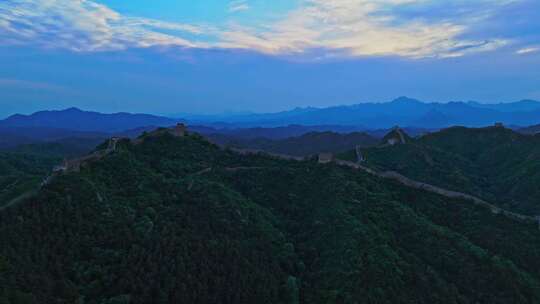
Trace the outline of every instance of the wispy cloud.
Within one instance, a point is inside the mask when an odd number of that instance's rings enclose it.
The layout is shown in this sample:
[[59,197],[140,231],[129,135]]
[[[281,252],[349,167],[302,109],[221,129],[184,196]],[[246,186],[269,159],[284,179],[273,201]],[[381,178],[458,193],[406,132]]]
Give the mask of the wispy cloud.
[[246,11],[250,9],[250,7],[246,0],[235,0],[233,2],[232,0],[229,4],[228,12],[230,13],[234,13],[242,11]]
[[[479,0],[480,5],[473,4],[469,1],[458,1],[446,7],[436,0],[302,0],[300,7],[268,24],[248,25],[230,20],[226,24],[217,25],[185,24],[124,15],[96,2],[89,0],[4,0],[0,5],[0,45],[21,44],[34,44],[50,48],[61,48],[85,52],[168,45],[196,48],[213,48],[249,49],[269,54],[302,54],[314,49],[324,49],[329,54],[345,54],[349,56],[399,56],[413,58],[436,57],[456,57],[472,53],[491,51],[509,43],[509,39],[502,37],[489,37],[476,38],[467,34],[475,29],[475,24],[501,10],[504,6],[522,0]],[[428,18],[418,14],[407,15],[403,13],[409,9],[427,7],[436,3],[454,13],[448,13],[440,18]],[[251,10],[247,0],[236,0],[229,3],[229,13]]]
[[123,49],[131,47],[145,47],[157,45],[176,45],[190,47],[198,47],[197,43],[174,35],[162,33],[158,30],[170,30],[194,34],[202,33],[202,29],[194,25],[166,22],[150,19],[124,16],[106,6],[92,1],[80,0],[8,0],[0,3],[0,44],[4,45],[15,44],[37,44],[49,48],[64,48],[76,51],[97,51]]
[[539,52],[540,52],[540,46],[534,46],[532,47],[528,47],[520,49],[516,51],[516,54],[523,55]]
[[393,10],[405,5],[430,3],[426,0],[308,0],[308,4],[289,14],[286,18],[266,28],[248,28],[240,26],[226,30],[221,35],[220,45],[224,47],[237,47],[257,50],[268,53],[301,52],[311,49],[323,48],[342,51],[352,56],[395,55],[409,57],[455,57],[470,53],[495,49],[507,43],[502,39],[477,40],[460,38],[468,31],[468,25],[462,20],[445,20],[429,22],[422,19],[399,19],[392,14]]

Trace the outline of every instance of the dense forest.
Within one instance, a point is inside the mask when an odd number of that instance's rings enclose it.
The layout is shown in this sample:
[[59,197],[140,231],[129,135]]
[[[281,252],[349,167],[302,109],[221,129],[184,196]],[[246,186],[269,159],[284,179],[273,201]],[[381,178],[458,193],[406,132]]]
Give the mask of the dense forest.
[[88,138],[67,138],[58,141],[18,145],[18,146],[0,149],[0,208],[8,204],[15,203],[33,193],[44,180],[51,172],[53,167],[60,164],[64,158],[71,158],[81,156],[93,150],[104,139]]
[[62,159],[59,155],[52,153],[34,153],[10,152],[0,152],[0,208],[12,202],[17,198],[23,196],[25,193],[34,191],[43,180],[50,172],[54,165],[58,164]]
[[138,303],[466,303],[540,303],[540,232],[536,224],[520,222],[491,212],[468,201],[449,199],[409,188],[334,164],[321,165],[314,161],[286,161],[263,155],[241,155],[221,149],[195,134],[179,138],[166,134],[146,137],[142,143],[120,142],[115,153],[101,160],[86,164],[80,172],[61,175],[26,201],[0,211],[0,303],[85,303],[89,304]]
[[[367,164],[380,170],[392,170],[397,171],[411,178],[453,190],[466,192],[483,198],[506,209],[529,215],[540,215],[540,146],[540,135],[524,135],[502,127],[492,127],[475,129],[460,127],[453,127],[415,139],[408,139],[407,144],[390,146],[368,148],[363,150]],[[353,157],[353,152],[343,154],[349,158]]]

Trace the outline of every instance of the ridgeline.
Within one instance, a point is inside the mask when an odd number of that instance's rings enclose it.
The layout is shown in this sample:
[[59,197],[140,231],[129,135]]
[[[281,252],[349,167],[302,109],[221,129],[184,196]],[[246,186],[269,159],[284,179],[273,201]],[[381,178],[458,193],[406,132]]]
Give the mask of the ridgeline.
[[394,171],[418,181],[454,191],[464,192],[494,204],[503,209],[531,216],[540,215],[540,145],[540,135],[524,135],[500,126],[476,129],[457,127],[447,129],[410,140],[406,144],[360,149],[366,161],[364,165],[379,171]]
[[114,151],[101,158],[60,174],[27,201],[0,212],[0,300],[9,303],[349,303],[538,303],[540,299],[540,235],[536,224],[517,221],[460,198],[451,198],[405,186],[378,176],[334,163],[320,164],[315,160],[286,160],[273,156],[223,150],[195,134],[180,136],[163,131],[143,136],[139,141],[117,140]]

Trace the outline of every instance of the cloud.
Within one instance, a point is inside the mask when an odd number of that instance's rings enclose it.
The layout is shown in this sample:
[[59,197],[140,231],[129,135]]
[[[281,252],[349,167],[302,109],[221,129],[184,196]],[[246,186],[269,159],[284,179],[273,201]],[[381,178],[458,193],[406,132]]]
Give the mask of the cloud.
[[238,26],[222,33],[220,46],[225,47],[235,47],[258,50],[262,52],[274,54],[285,53],[301,53],[307,50],[320,48],[343,51],[351,56],[380,56],[393,55],[418,58],[423,57],[456,57],[469,53],[492,50],[508,43],[502,39],[477,40],[460,38],[468,30],[468,24],[454,20],[445,20],[430,22],[420,19],[400,20],[391,12],[405,5],[419,5],[431,2],[426,0],[310,0],[304,6],[290,13],[286,18],[266,28],[261,29]]
[[250,7],[248,3],[244,0],[236,0],[230,2],[228,10],[229,13],[234,13],[242,11],[246,11],[250,9]]
[[540,52],[540,46],[535,46],[531,47],[528,47],[520,49],[516,51],[516,54],[520,55],[524,55],[533,53]]
[[4,45],[17,44],[36,44],[49,48],[63,48],[75,51],[98,51],[124,49],[131,47],[144,47],[160,45],[176,45],[188,47],[198,47],[197,43],[184,39],[179,36],[164,33],[159,30],[175,31],[193,34],[198,34],[203,31],[197,26],[159,21],[150,19],[124,16],[106,6],[92,1],[78,0],[8,0],[0,3],[0,44]]
[[[505,6],[521,0],[480,0],[474,4],[469,1],[454,1],[452,5],[434,0],[301,0],[299,7],[265,24],[243,24],[230,20],[225,24],[206,25],[169,22],[120,14],[106,6],[90,0],[4,0],[0,5],[0,45],[32,44],[48,48],[61,48],[84,52],[115,50],[138,47],[165,46],[178,46],[192,48],[248,49],[268,54],[305,54],[313,50],[326,50],[326,58],[334,54],[350,56],[398,56],[412,58],[439,57],[457,57],[472,53],[491,51],[510,43],[510,39],[489,36],[478,38],[468,35],[481,22]],[[245,0],[230,1],[228,11],[232,13],[249,10],[250,6]],[[447,12],[437,18],[429,18],[427,12],[432,5],[438,5],[438,10]]]

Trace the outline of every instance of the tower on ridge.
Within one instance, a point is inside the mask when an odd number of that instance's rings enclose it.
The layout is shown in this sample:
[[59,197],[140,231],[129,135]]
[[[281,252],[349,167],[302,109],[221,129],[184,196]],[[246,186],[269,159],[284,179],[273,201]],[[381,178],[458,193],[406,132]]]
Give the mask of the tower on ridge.
[[173,135],[177,137],[184,137],[186,134],[186,128],[185,124],[181,123],[179,123],[174,127],[173,131]]

